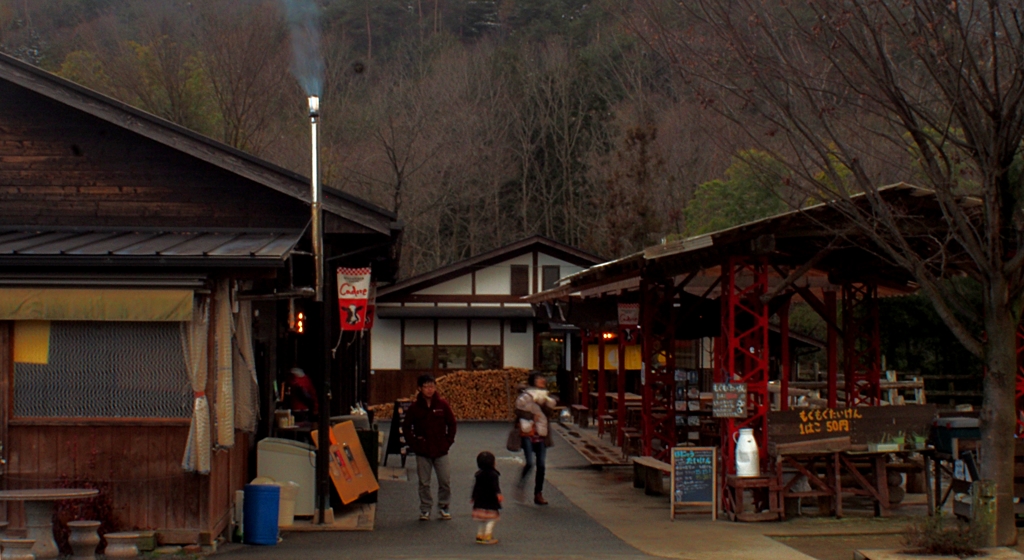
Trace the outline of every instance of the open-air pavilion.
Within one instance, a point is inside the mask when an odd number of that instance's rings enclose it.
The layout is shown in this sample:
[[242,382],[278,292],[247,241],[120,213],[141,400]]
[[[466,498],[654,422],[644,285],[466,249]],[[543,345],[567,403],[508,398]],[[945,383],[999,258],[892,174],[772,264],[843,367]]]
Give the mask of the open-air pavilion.
[[[701,236],[667,242],[564,278],[558,287],[527,298],[543,314],[581,328],[585,343],[619,344],[618,356],[625,356],[627,344],[640,344],[642,360],[640,382],[642,455],[667,461],[670,449],[680,443],[677,384],[682,378],[676,363],[681,340],[713,339],[711,382],[746,384],[747,409],[745,418],[717,418],[723,464],[733,474],[734,435],[742,428],[752,428],[759,446],[762,472],[767,466],[770,404],[769,381],[777,379],[780,411],[789,408],[790,352],[789,309],[797,300],[807,303],[827,324],[827,386],[823,394],[829,409],[879,405],[883,399],[878,304],[880,298],[910,294],[918,289],[912,276],[892,262],[850,217],[848,207],[825,203]],[[900,228],[921,233],[910,241],[944,256],[943,274],[958,274],[956,247],[939,246],[945,227],[941,210],[932,191],[900,183],[877,190],[899,213]],[[619,359],[611,389],[603,362],[598,368],[596,415],[615,427],[618,443],[622,445],[626,422],[625,359]],[[581,404],[591,405],[590,367],[582,367],[579,394]],[[860,219],[874,219],[863,195],[851,199],[861,210]],[[608,411],[606,395],[614,393],[615,411]],[[769,345],[770,330],[778,329],[777,344]],[[605,351],[596,354],[604,362]]]

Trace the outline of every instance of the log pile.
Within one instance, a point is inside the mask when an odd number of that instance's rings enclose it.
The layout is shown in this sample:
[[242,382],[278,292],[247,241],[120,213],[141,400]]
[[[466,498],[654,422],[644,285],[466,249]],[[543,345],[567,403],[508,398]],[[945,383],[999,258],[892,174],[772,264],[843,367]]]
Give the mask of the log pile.
[[[439,377],[436,382],[439,394],[447,400],[458,420],[510,420],[513,416],[513,406],[517,393],[517,387],[526,383],[529,370],[518,368],[509,368],[500,370],[456,371]],[[371,406],[375,418],[382,421],[390,421],[393,413],[393,403]],[[409,396],[415,400],[416,394]]]

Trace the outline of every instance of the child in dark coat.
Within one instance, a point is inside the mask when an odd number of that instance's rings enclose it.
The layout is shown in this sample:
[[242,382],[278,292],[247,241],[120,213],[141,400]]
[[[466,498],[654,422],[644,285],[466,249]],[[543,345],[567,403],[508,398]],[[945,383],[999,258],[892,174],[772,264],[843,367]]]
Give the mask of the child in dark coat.
[[479,469],[475,475],[475,483],[472,494],[473,510],[472,515],[479,523],[476,539],[477,544],[495,544],[499,541],[492,536],[494,526],[500,517],[501,504],[503,500],[499,484],[500,473],[495,469],[495,457],[492,453],[485,451],[478,454],[477,463]]

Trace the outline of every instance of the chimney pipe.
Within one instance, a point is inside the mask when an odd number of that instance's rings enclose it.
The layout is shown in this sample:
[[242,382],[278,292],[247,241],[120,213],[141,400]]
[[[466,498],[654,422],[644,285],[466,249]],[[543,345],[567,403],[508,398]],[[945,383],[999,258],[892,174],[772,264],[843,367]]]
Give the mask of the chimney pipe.
[[323,287],[324,281],[323,218],[322,214],[321,189],[319,173],[318,148],[319,97],[314,95],[308,97],[310,124],[311,122],[311,176],[312,242],[315,265],[315,301],[320,302],[324,301]]

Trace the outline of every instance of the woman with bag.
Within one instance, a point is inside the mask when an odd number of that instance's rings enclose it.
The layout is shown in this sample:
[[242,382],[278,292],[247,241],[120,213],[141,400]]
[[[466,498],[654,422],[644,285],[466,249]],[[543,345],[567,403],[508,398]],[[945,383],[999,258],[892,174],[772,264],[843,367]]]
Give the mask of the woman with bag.
[[537,372],[532,372],[528,379],[528,387],[521,392],[515,403],[516,423],[509,439],[509,451],[513,446],[513,435],[518,429],[520,440],[520,445],[525,454],[525,465],[517,484],[516,493],[520,500],[524,492],[527,477],[533,469],[536,458],[536,474],[534,488],[534,503],[538,505],[548,505],[542,494],[546,469],[546,450],[553,442],[549,427],[549,420],[556,402],[547,392],[545,376]]

